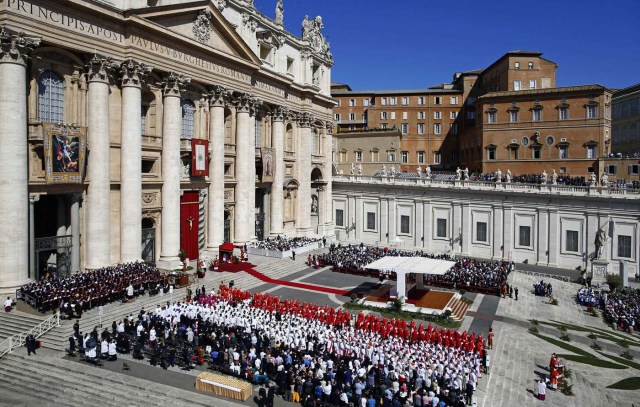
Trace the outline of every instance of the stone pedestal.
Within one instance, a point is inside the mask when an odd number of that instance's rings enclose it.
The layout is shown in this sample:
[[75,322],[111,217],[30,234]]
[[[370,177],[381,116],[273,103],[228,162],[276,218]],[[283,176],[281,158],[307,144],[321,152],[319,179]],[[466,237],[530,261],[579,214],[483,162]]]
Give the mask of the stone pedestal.
[[596,259],[592,261],[591,270],[591,277],[592,279],[591,284],[595,286],[601,286],[606,285],[606,277],[608,273],[609,269],[609,261],[601,259]]

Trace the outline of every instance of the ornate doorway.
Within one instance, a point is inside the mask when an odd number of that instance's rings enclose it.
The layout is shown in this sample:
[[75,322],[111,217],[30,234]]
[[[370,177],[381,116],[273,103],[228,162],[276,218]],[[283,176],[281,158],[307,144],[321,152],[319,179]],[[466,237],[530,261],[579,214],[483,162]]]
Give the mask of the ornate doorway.
[[155,242],[156,244],[156,229],[154,226],[154,222],[150,219],[142,219],[142,240],[141,257],[144,262],[149,264],[155,265],[156,260]]
[[72,238],[69,234],[68,236],[55,236],[39,238],[34,239],[34,246],[36,265],[36,280],[38,280],[46,274],[53,274],[59,277],[65,277],[69,276],[71,268],[71,258]]
[[199,193],[196,191],[185,191],[181,197],[180,234],[181,249],[185,250],[187,259],[198,259],[199,253],[199,240],[198,236],[199,224]]

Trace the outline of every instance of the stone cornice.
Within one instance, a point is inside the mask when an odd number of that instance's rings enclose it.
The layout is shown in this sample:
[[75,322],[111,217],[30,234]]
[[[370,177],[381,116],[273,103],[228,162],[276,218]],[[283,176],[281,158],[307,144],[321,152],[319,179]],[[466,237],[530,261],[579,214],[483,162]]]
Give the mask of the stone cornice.
[[40,38],[28,36],[23,32],[16,34],[10,34],[3,26],[0,30],[0,63],[12,63],[25,64],[29,61],[31,50],[40,44]]
[[127,86],[140,87],[145,83],[148,76],[151,72],[153,68],[152,67],[136,61],[132,59],[129,59],[122,62],[120,66],[120,73],[123,87]]

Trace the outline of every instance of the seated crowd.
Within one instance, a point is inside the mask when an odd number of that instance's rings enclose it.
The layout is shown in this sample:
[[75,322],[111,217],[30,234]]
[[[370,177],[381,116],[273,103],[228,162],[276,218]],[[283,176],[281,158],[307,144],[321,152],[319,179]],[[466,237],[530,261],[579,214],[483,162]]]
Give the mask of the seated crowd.
[[625,331],[640,331],[640,290],[630,288],[626,288],[609,293],[605,292],[597,292],[590,288],[584,287],[577,291],[577,300],[582,305],[591,306],[595,306],[603,311],[606,319],[615,329],[619,329]]
[[20,288],[20,296],[41,312],[47,312],[53,310],[60,309],[62,314],[71,317],[79,317],[82,312],[97,306],[135,296],[144,294],[147,289],[152,295],[158,292],[164,283],[163,277],[156,268],[145,263],[127,263],[119,265],[80,273],[63,278],[55,277],[45,278],[37,282],[26,284]]
[[175,364],[187,369],[206,363],[211,368],[258,384],[275,383],[276,394],[307,406],[328,405],[361,407],[363,400],[373,399],[378,406],[464,406],[476,388],[486,353],[482,336],[435,328],[401,320],[393,320],[361,313],[354,319],[347,311],[291,300],[282,301],[267,294],[252,294],[222,285],[216,295],[197,290],[194,301],[170,304],[148,312],[141,310],[136,322],[130,317],[112,327],[117,336],[122,332],[134,343],[134,357],[142,358],[146,352],[151,363],[166,368]]
[[[366,265],[386,256],[424,257],[454,261],[455,265],[443,275],[424,275],[425,283],[433,285],[464,287],[468,289],[478,288],[495,290],[494,294],[498,294],[498,289],[506,287],[507,277],[514,267],[513,263],[502,261],[491,261],[466,258],[456,258],[446,254],[432,254],[421,251],[414,251],[367,246],[361,243],[360,245],[331,245],[328,253],[317,256],[317,261],[320,266],[332,265],[335,271],[363,271]],[[390,273],[390,277],[394,277],[394,273]]]
[[257,241],[251,244],[251,247],[254,247],[268,250],[279,251],[287,251],[325,240],[321,238],[301,237],[295,237],[277,236],[275,237],[270,237],[264,240]]

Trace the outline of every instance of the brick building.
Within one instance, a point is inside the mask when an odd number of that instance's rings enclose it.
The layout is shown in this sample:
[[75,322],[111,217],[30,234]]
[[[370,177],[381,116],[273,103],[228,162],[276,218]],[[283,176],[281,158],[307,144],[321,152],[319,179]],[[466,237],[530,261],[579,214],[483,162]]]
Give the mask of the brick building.
[[333,109],[337,132],[356,131],[373,128],[397,128],[401,130],[400,160],[402,170],[413,171],[417,165],[429,164],[436,169],[453,170],[457,167],[468,167],[471,172],[484,173],[508,169],[514,174],[556,172],[571,176],[587,176],[593,171],[600,175],[598,159],[609,154],[611,130],[611,92],[601,85],[556,87],[557,64],[542,57],[542,52],[518,51],[508,52],[485,69],[454,73],[452,83],[414,90],[354,91],[344,84],[332,84],[332,95],[340,104]]

